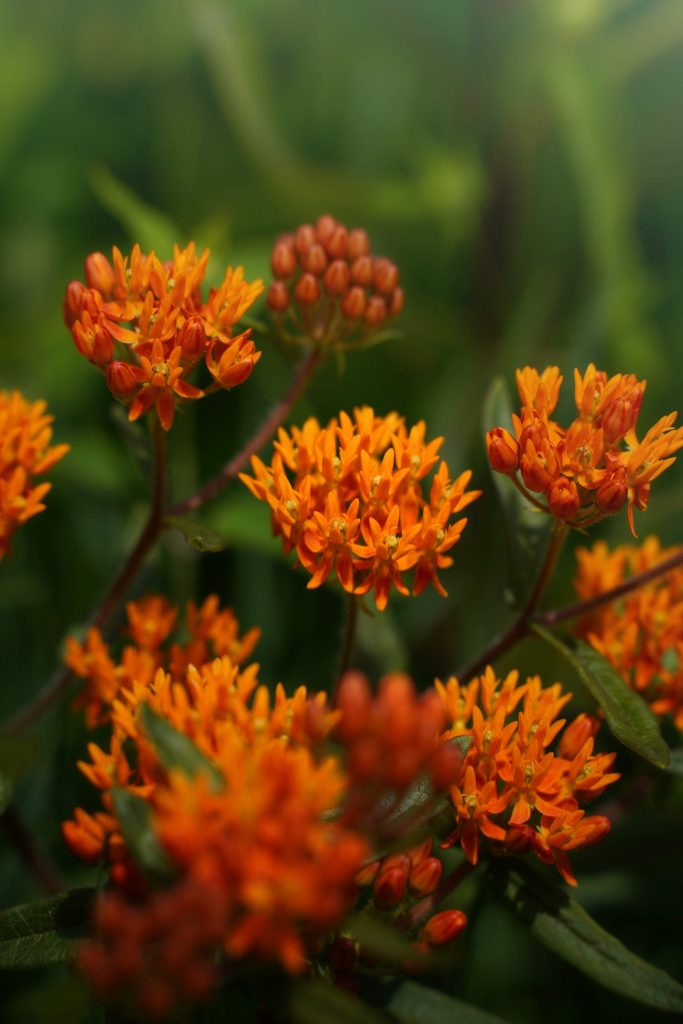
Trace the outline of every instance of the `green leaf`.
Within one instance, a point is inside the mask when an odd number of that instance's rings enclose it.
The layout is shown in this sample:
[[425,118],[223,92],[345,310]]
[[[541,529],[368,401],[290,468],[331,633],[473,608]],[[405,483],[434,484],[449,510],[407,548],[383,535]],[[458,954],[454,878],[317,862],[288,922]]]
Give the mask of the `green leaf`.
[[[507,557],[507,575],[506,598],[513,606],[520,608],[533,585],[546,552],[551,525],[551,518],[529,504],[509,478],[500,473],[491,471],[494,483],[502,509]],[[491,384],[484,401],[482,417],[482,424],[485,432],[495,427],[511,428],[512,418],[512,406],[506,382],[503,377],[495,377]]]
[[394,990],[387,1002],[383,1004],[383,1008],[388,1011],[402,1024],[506,1024],[501,1018],[479,1009],[431,988],[413,981],[405,981]]
[[179,530],[183,535],[185,540],[201,552],[217,552],[223,550],[227,544],[226,539],[218,532],[211,527],[187,518],[175,517],[170,517],[165,520],[166,524]]
[[136,863],[145,873],[155,877],[168,878],[172,873],[172,866],[156,835],[152,823],[152,814],[149,802],[125,789],[113,789],[111,793],[115,814],[119,822],[127,847]]
[[662,970],[647,963],[624,947],[619,940],[599,926],[573,898],[556,882],[550,882],[527,865],[517,864],[511,868],[499,863],[490,872],[492,891],[528,926],[535,937],[561,957],[605,987],[639,1003],[671,1012],[683,1012],[683,987]]
[[11,800],[15,784],[32,762],[37,753],[36,741],[26,737],[0,734],[0,813],[1,815]]
[[424,962],[430,956],[415,948],[411,940],[381,919],[365,914],[360,914],[349,919],[345,926],[344,930],[349,932],[362,948],[363,952],[371,955],[386,964],[403,965],[407,962]]
[[671,762],[671,753],[662,736],[658,720],[640,695],[629,688],[610,663],[598,652],[583,640],[568,637],[561,640],[545,629],[534,625],[534,632],[561,653],[572,666],[583,683],[603,710],[608,726],[615,737],[627,747],[659,768],[666,768]]
[[206,774],[217,791],[224,789],[224,779],[216,765],[198,749],[188,737],[177,730],[163,717],[154,712],[148,705],[143,704],[140,710],[140,719],[162,765],[168,771],[179,770],[190,776],[202,773]]
[[96,891],[93,887],[81,887],[38,901],[13,907],[0,913],[0,969],[36,968],[69,961],[72,957],[78,942],[87,937],[91,903]]
[[174,243],[181,241],[181,233],[177,225],[167,216],[138,197],[135,192],[113,175],[106,167],[99,166],[91,169],[89,176],[91,185],[97,197],[105,208],[125,227],[132,241],[138,242],[143,250],[154,250],[161,259],[171,258]]
[[679,747],[671,751],[671,763],[667,766],[669,772],[674,775],[683,776],[683,747]]
[[338,987],[319,980],[297,982],[292,989],[289,1005],[289,1014],[296,1024],[357,1024],[385,1024],[386,1018]]

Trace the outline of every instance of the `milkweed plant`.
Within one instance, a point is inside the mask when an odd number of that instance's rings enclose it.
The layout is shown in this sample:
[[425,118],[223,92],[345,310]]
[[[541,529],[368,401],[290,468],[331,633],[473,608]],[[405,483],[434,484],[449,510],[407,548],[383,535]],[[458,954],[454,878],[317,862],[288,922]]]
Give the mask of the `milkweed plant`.
[[[608,836],[612,814],[629,809],[634,760],[640,773],[665,771],[671,755],[659,729],[683,730],[683,547],[663,548],[656,535],[637,540],[661,474],[671,469],[683,442],[674,412],[654,420],[644,401],[646,383],[623,368],[578,367],[569,381],[557,366],[518,368],[514,409],[505,380],[494,381],[485,403],[489,428],[481,440],[492,472],[484,480],[440,457],[444,440],[389,406],[343,408],[327,422],[297,416],[296,404],[321,365],[386,339],[405,302],[396,264],[372,252],[368,234],[324,215],[274,241],[271,282],[247,281],[240,266],[207,289],[208,250],[176,246],[172,253],[93,253],[85,259],[84,279],[67,284],[63,314],[76,351],[93,366],[93,384],[143,424],[151,455],[148,517],[109,589],[64,647],[61,670],[4,725],[2,743],[28,735],[46,710],[61,700],[92,734],[72,772],[83,775],[82,800],[62,824],[63,841],[91,883],[63,892],[37,871],[28,831],[6,785],[7,836],[49,892],[44,899],[0,912],[2,969],[66,962],[82,977],[105,1020],[189,1020],[221,992],[249,989],[260,1021],[347,1021],[495,1020],[447,995],[463,948],[477,938],[459,899],[464,885],[493,893],[543,941],[594,980],[647,1005],[673,1011],[683,1008],[683,988],[664,972],[639,959],[583,911],[579,902],[583,850]],[[227,598],[208,593],[179,608],[162,592],[140,592],[139,571],[164,532],[179,526],[191,540],[200,532],[196,513],[230,486],[268,508],[273,533],[297,568],[300,587],[336,589],[347,615],[335,679],[307,678],[293,691],[262,677],[255,659],[261,624],[239,622]],[[395,672],[370,680],[354,661],[354,630],[360,612],[372,628],[392,602],[417,600],[430,587],[444,599],[472,518],[493,490],[498,492],[511,545],[532,529],[541,555],[527,558],[527,581],[511,621],[468,666],[444,665],[437,680]],[[299,356],[292,378],[241,449],[230,448],[230,407],[226,401],[225,462],[191,494],[170,500],[166,466],[178,408],[248,384],[268,355],[268,334]],[[69,453],[42,397],[0,392],[0,558],[10,558],[13,534],[49,507],[50,470]],[[575,604],[549,610],[543,602],[562,547],[576,537]],[[549,680],[508,667],[522,639],[554,666]],[[611,549],[589,531],[606,516],[622,516],[632,541]],[[264,292],[266,325],[258,334],[243,319]],[[573,420],[555,418],[561,392],[573,386]],[[566,677],[581,681],[585,711],[573,711]]]

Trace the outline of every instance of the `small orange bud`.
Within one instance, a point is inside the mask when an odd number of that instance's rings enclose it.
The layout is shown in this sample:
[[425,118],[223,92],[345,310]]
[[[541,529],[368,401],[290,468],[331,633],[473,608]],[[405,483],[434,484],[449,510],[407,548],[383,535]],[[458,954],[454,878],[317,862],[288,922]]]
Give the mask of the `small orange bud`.
[[346,255],[348,233],[346,228],[341,225],[337,225],[327,238],[324,244],[328,253],[333,259],[342,258]]
[[611,514],[620,510],[626,502],[628,495],[628,489],[625,477],[625,467],[617,464],[609,475],[605,477],[595,493],[595,502],[599,509],[607,514]]
[[359,319],[363,317],[366,305],[366,296],[363,288],[354,285],[343,298],[341,308],[344,316],[350,319]]
[[110,296],[115,284],[115,278],[114,271],[108,259],[103,253],[96,252],[89,255],[85,261],[85,274],[88,286],[97,290],[105,297]]
[[317,219],[315,228],[317,237],[320,242],[324,244],[329,237],[333,234],[338,225],[334,217],[328,214],[323,214]]
[[603,815],[596,815],[588,818],[583,821],[586,826],[590,821],[591,831],[583,841],[581,845],[593,845],[601,841],[611,829],[611,823],[610,819]]
[[328,263],[327,256],[323,247],[320,243],[316,242],[301,253],[300,257],[302,268],[306,271],[315,275],[321,275],[325,269]]
[[292,276],[297,267],[297,257],[293,242],[290,240],[280,240],[274,244],[271,256],[271,267],[274,275],[279,278],[288,278]]
[[535,842],[536,834],[534,829],[527,825],[517,825],[508,829],[504,843],[505,850],[510,853],[519,855],[524,854],[533,849]]
[[325,288],[330,295],[341,295],[345,293],[349,284],[350,274],[348,264],[343,260],[337,258],[328,267],[325,273],[324,280]]
[[189,362],[193,362],[200,358],[204,354],[206,347],[206,334],[202,318],[196,316],[188,318],[180,329],[177,342],[180,346],[182,350],[183,359]]
[[549,441],[542,441],[538,447],[529,439],[524,449],[520,443],[520,470],[525,484],[530,491],[545,492],[560,472],[559,462],[555,448]]
[[383,323],[387,317],[387,312],[385,300],[381,296],[374,295],[369,298],[364,317],[365,323],[372,327],[376,327]]
[[114,396],[118,398],[123,399],[130,397],[135,390],[139,381],[134,367],[127,363],[120,361],[111,362],[107,369],[107,386]]
[[360,672],[350,671],[345,673],[338,684],[336,700],[336,706],[343,714],[337,726],[337,731],[341,739],[346,741],[363,732],[367,725],[372,706],[372,697],[367,678]]
[[81,282],[74,280],[67,285],[63,307],[64,319],[67,326],[71,327],[81,314],[81,299],[86,290]]
[[430,857],[431,857],[433,848],[433,839],[427,838],[421,843],[414,847],[410,848],[404,852],[409,856],[412,866],[414,867]]
[[371,286],[373,278],[373,258],[368,255],[364,255],[357,258],[353,263],[351,267],[351,278],[353,282],[364,287]]
[[313,274],[309,273],[303,273],[296,285],[294,292],[295,299],[298,304],[305,307],[315,305],[320,298],[321,292],[319,282]]
[[399,276],[397,267],[391,260],[384,258],[378,258],[374,263],[373,281],[375,289],[379,292],[386,295],[390,295],[398,285]]
[[436,890],[442,875],[443,866],[440,860],[434,857],[430,857],[412,868],[409,878],[409,885],[411,890],[420,896],[424,896],[432,893]]
[[625,435],[635,424],[642,404],[644,387],[638,385],[630,393],[615,400],[604,411],[601,418],[601,425],[604,435],[604,440],[607,445],[613,445],[622,439]]
[[390,298],[388,308],[389,316],[393,317],[399,315],[403,308],[404,304],[404,293],[402,288],[396,288]]
[[576,757],[588,740],[596,735],[600,727],[600,723],[598,719],[586,713],[580,713],[564,731],[558,745],[558,756],[571,760]]
[[352,261],[369,253],[370,249],[369,238],[366,231],[360,228],[350,230],[347,241],[347,250],[346,255],[348,259]]
[[553,515],[566,521],[572,520],[578,512],[580,507],[580,498],[575,483],[562,475],[551,483],[548,492],[548,501]]
[[101,324],[95,328],[93,336],[92,362],[101,367],[107,365],[112,359],[114,352],[114,343],[110,334]]
[[467,925],[467,917],[461,910],[446,910],[436,914],[428,920],[423,929],[421,935],[422,940],[433,946],[439,946],[447,944],[454,940]]
[[356,885],[360,887],[365,887],[373,884],[381,868],[381,860],[376,860],[365,865],[357,874],[355,878]]
[[506,429],[498,427],[488,431],[486,438],[487,455],[492,469],[506,475],[513,475],[519,467],[519,446],[513,436]]
[[294,240],[294,246],[297,253],[302,254],[308,247],[316,242],[316,235],[313,227],[309,224],[304,224],[297,229]]
[[268,308],[275,312],[283,312],[289,307],[290,301],[289,291],[286,284],[282,281],[272,281],[269,287],[266,300]]
[[402,863],[393,862],[387,869],[383,864],[374,884],[373,893],[373,902],[378,909],[387,910],[392,909],[399,904],[405,894],[408,879],[410,863],[409,858],[405,857]]

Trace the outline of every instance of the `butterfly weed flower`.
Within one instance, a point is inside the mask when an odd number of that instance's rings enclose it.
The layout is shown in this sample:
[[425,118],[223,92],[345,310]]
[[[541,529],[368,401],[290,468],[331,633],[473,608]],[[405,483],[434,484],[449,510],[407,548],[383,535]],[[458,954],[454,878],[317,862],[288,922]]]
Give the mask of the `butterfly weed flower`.
[[45,401],[30,402],[18,391],[0,391],[0,560],[9,552],[12,533],[20,526],[45,508],[43,500],[51,488],[50,481],[34,482],[34,478],[44,475],[68,452],[69,446],[65,444],[51,446],[53,416],[47,414]]
[[[183,249],[175,245],[171,261],[161,261],[154,252],[145,255],[137,244],[127,257],[114,247],[111,262],[102,252],[89,255],[85,262],[85,284],[74,280],[67,286],[63,312],[78,351],[104,373],[111,394],[129,407],[129,419],[135,421],[153,408],[164,430],[170,430],[178,400],[195,400],[220,388],[230,389],[246,381],[260,357],[248,330],[237,333],[233,329],[264,288],[261,281],[247,283],[242,268],[228,268],[222,282],[203,299],[201,290],[209,256],[208,248],[198,255],[193,242]],[[200,365],[204,365],[210,383],[200,388],[189,379]]]
[[255,497],[269,504],[274,534],[281,537],[286,552],[296,551],[298,561],[310,575],[308,588],[317,588],[333,575],[347,592],[361,595],[372,591],[378,610],[386,608],[392,587],[405,596],[411,593],[404,576],[412,572],[412,593],[418,595],[431,583],[443,597],[446,593],[437,572],[452,565],[451,549],[458,542],[468,519],[456,518],[481,492],[466,490],[472,475],[469,470],[452,480],[448,465],[437,455],[444,438],[427,441],[424,421],[409,429],[395,412],[379,418],[369,406],[355,409],[351,417],[343,411],[323,428],[314,417],[306,421],[302,428],[280,429],[270,466],[254,456],[252,460],[253,477],[243,473],[239,476]]
[[271,252],[271,266],[274,277],[267,292],[267,304],[283,337],[294,343],[342,351],[360,347],[377,338],[378,331],[401,312],[405,298],[399,284],[399,272],[392,260],[371,254],[368,234],[361,227],[350,230],[326,213],[319,217],[315,225],[305,224],[277,239]]
[[[655,714],[672,716],[678,729],[683,730],[683,569],[677,568],[620,597],[617,601],[603,603],[588,614],[577,624],[577,632],[608,660],[626,683],[646,700]],[[575,591],[581,600],[589,600],[623,583],[636,574],[649,570],[678,552],[679,548],[662,549],[659,539],[651,535],[641,545],[621,545],[611,550],[603,540],[588,548],[578,548]]]
[[586,527],[626,507],[629,525],[635,537],[634,509],[646,510],[652,482],[675,461],[674,455],[683,445],[683,428],[674,428],[676,413],[663,416],[639,441],[636,429],[646,384],[631,374],[618,374],[611,377],[591,364],[583,375],[576,369],[574,375],[574,393],[577,415],[566,429],[552,419],[563,379],[557,367],[548,367],[541,373],[529,367],[516,371],[517,385],[522,405],[519,415],[513,415],[514,436],[502,425],[489,431],[486,440],[488,459],[493,469],[510,477],[533,505],[574,527]]

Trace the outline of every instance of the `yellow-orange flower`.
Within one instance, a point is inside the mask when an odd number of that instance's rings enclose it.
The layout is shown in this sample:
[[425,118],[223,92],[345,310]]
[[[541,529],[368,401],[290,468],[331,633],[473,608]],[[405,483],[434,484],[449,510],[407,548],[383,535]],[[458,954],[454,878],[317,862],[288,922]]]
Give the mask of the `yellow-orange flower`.
[[[446,594],[436,572],[453,564],[449,552],[460,538],[468,519],[455,517],[481,493],[466,490],[472,475],[468,470],[452,481],[447,464],[437,454],[444,439],[425,440],[425,425],[422,421],[408,431],[402,418],[395,413],[379,418],[370,407],[356,408],[352,417],[343,411],[324,428],[313,418],[290,432],[280,429],[270,467],[252,457],[253,477],[241,473],[241,479],[257,498],[270,504],[274,534],[281,536],[287,552],[295,549],[300,563],[310,573],[309,588],[318,587],[334,573],[346,592],[364,594],[372,590],[379,610],[386,608],[392,587],[404,594],[410,593],[403,575],[414,570],[412,592],[418,595],[431,581],[440,594]],[[430,484],[425,480],[438,464]]]
[[[678,568],[663,575],[613,601],[602,604],[578,623],[577,631],[611,663],[630,687],[640,693],[657,715],[671,714],[678,728],[683,730],[683,569]],[[605,542],[599,541],[590,548],[578,548],[577,555],[576,591],[581,600],[589,600],[624,582],[634,575],[652,568],[681,549],[662,549],[658,539],[651,535],[640,545],[623,545],[610,550]]]
[[52,486],[48,481],[34,484],[33,478],[49,471],[69,451],[69,445],[62,444],[50,447],[53,417],[47,414],[45,401],[28,402],[19,391],[10,392],[0,391],[0,560],[10,549],[11,537],[15,529],[45,508],[43,500]]
[[[562,378],[557,367],[548,367],[541,373],[529,367],[517,371],[517,384],[522,406],[520,415],[513,415],[514,437],[503,427],[497,427],[487,433],[487,454],[492,468],[511,477],[534,505],[575,527],[588,526],[628,505],[627,511],[630,528],[635,537],[634,508],[645,510],[649,500],[651,483],[675,461],[674,455],[683,445],[683,428],[674,429],[675,413],[662,417],[638,442],[636,426],[646,384],[631,374],[609,376],[591,363],[583,375],[576,369],[574,374],[575,398],[578,415],[566,429],[551,418],[557,404]],[[543,494],[545,501],[537,499],[535,494]]]
[[211,388],[233,388],[247,379],[260,357],[248,331],[233,335],[233,327],[263,290],[262,282],[246,283],[242,268],[229,268],[221,284],[203,302],[201,288],[210,252],[206,250],[198,256],[193,242],[184,249],[174,246],[172,261],[162,262],[154,253],[144,254],[136,244],[127,258],[114,246],[112,263],[101,253],[90,254],[85,263],[86,286],[76,280],[67,285],[64,312],[78,350],[104,373],[112,395],[129,406],[129,419],[135,420],[154,407],[163,429],[170,430],[174,417],[177,399],[199,399],[206,393],[187,379],[202,360],[212,377]]

